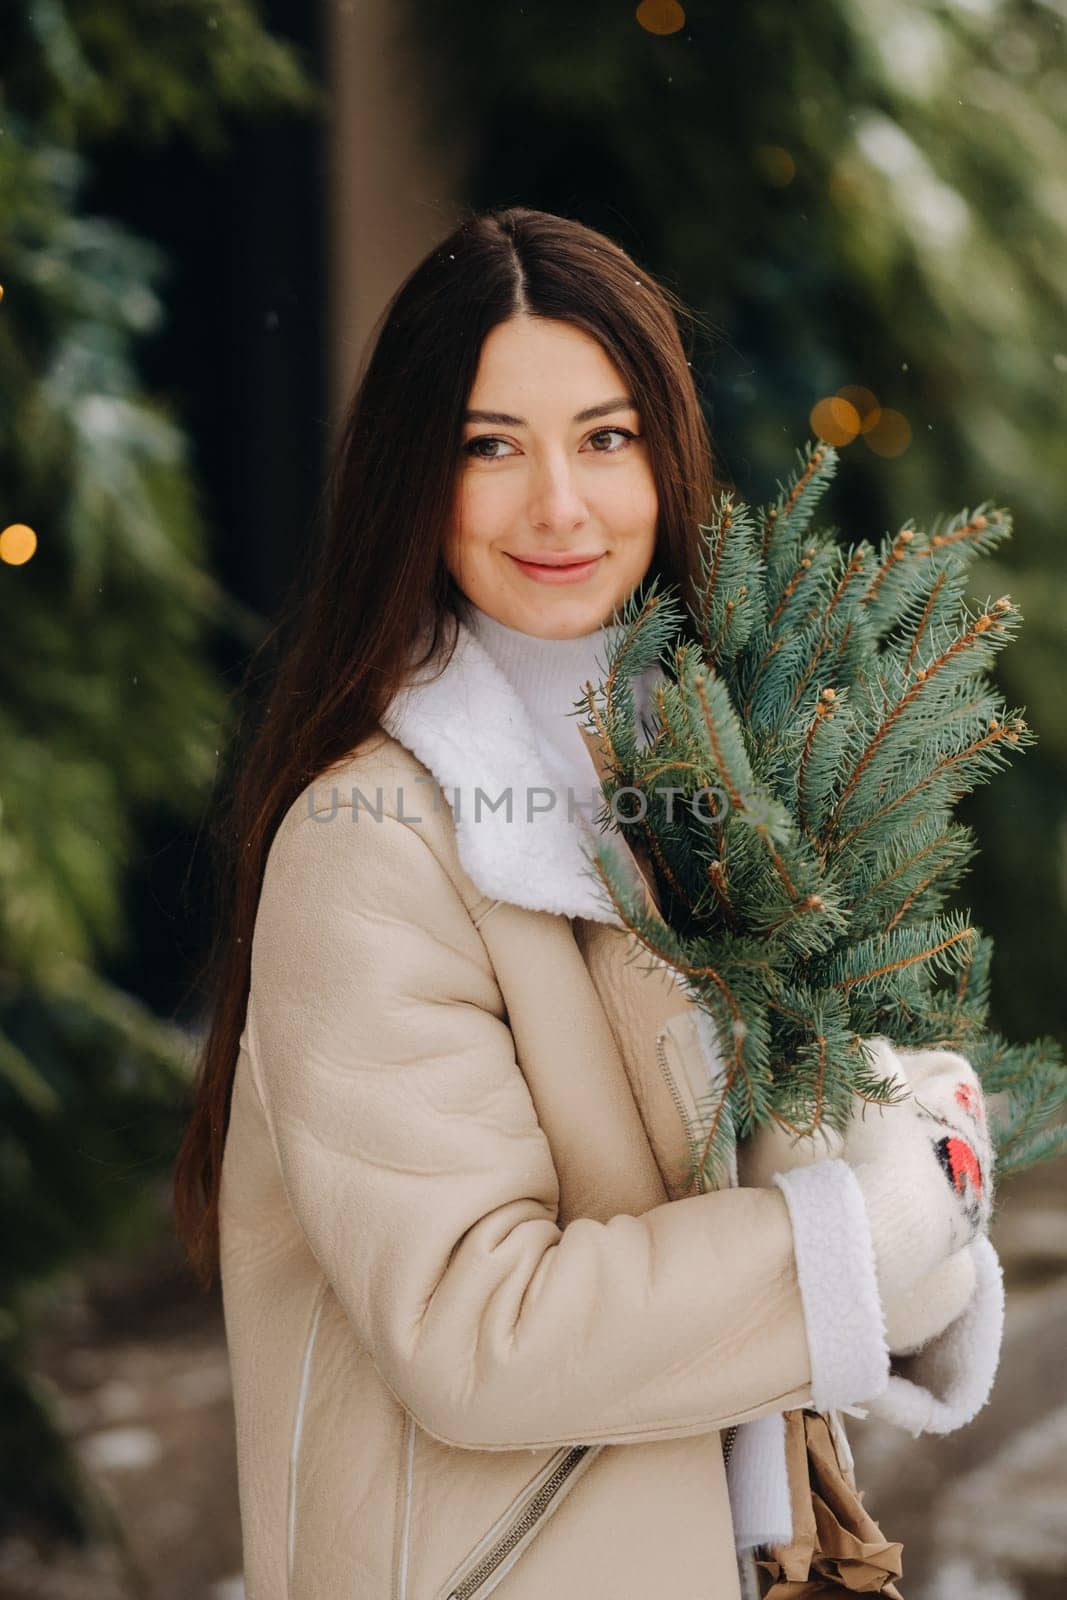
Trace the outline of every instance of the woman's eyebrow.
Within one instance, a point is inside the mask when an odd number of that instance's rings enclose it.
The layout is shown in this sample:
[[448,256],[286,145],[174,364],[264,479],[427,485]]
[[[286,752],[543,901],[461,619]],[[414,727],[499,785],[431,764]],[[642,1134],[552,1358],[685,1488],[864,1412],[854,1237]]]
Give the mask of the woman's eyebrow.
[[[572,420],[576,423],[587,421],[622,410],[637,410],[636,404],[630,397],[617,397],[585,409],[576,414]],[[464,422],[481,422],[509,426],[527,426],[527,420],[506,413],[482,410],[471,410],[464,413]]]

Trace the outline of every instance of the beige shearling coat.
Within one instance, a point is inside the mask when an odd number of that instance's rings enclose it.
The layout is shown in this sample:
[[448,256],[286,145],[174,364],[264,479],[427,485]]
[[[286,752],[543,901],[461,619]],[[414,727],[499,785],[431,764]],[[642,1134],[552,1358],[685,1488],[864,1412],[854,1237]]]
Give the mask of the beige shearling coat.
[[[255,928],[248,1009],[237,1066],[220,1193],[222,1297],[233,1381],[247,1600],[648,1600],[737,1600],[741,1588],[722,1439],[736,1426],[798,1406],[846,1406],[885,1390],[889,1369],[866,1223],[851,1171],[835,1160],[808,1209],[778,1186],[684,1193],[696,1104],[714,1067],[692,1005],[672,975],[650,964],[598,892],[574,821],[525,801],[548,781],[522,703],[464,628],[459,651],[439,681],[405,691],[377,731],[291,805],[271,845]],[[797,1259],[826,1259],[818,1296],[802,1290]],[[475,789],[494,800],[509,786],[514,806],[474,816]],[[832,1301],[853,1296],[844,1339]]]

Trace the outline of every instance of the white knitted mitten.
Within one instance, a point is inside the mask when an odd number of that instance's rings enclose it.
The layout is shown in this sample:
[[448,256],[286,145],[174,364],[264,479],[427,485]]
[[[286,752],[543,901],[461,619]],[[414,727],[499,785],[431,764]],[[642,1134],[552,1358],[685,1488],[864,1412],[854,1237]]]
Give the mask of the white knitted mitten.
[[893,1338],[932,1337],[926,1326],[939,1320],[927,1302],[941,1288],[957,1300],[971,1268],[948,1262],[988,1228],[993,1192],[993,1153],[979,1080],[965,1057],[950,1051],[909,1052],[903,1060],[883,1038],[865,1041],[865,1048],[880,1076],[893,1077],[913,1090],[908,1098],[886,1108],[866,1103],[849,1125],[840,1156],[853,1167],[864,1198],[873,1240],[879,1289]]
[[894,1298],[883,1306],[887,1348],[894,1356],[911,1354],[922,1348],[941,1333],[960,1316],[974,1296],[977,1278],[973,1241],[951,1255],[905,1290],[898,1290]]
[[[931,1246],[913,1255],[908,1241],[916,1226],[926,1227],[925,1201],[916,1212],[898,1186],[906,1179],[909,1190],[931,1188],[936,1202],[928,1215],[941,1218],[941,1237],[964,1239],[986,1230],[992,1194],[992,1155],[980,1082],[964,1057],[948,1050],[896,1050],[883,1038],[868,1041],[865,1048],[879,1072],[908,1084],[913,1096],[894,1107],[870,1107],[857,1100],[847,1137],[825,1126],[812,1137],[798,1139],[776,1123],[766,1124],[738,1146],[738,1178],[741,1186],[768,1186],[776,1174],[835,1158],[872,1167],[860,1180],[881,1264],[878,1272],[889,1351],[903,1355],[918,1350],[955,1321],[969,1302],[975,1289],[976,1267],[970,1243],[937,1245],[937,1227],[922,1244]],[[902,1234],[898,1249],[891,1243],[898,1228]],[[957,1204],[966,1220],[953,1219]]]

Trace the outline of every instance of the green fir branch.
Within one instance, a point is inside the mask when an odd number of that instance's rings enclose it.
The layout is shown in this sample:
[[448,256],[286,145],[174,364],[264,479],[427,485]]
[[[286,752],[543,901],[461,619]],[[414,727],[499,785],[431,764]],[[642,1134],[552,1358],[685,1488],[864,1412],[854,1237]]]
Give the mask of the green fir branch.
[[[606,754],[604,827],[615,795],[632,784],[648,802],[634,835],[653,871],[654,894],[603,841],[592,869],[634,942],[679,976],[717,1040],[723,1072],[704,1098],[693,1139],[693,1181],[699,1185],[719,1170],[731,1142],[772,1121],[800,1137],[824,1125],[843,1131],[858,1101],[888,1102],[900,1087],[873,1070],[862,1041],[881,1033],[903,1046],[965,1049],[990,1094],[1002,1093],[1007,1109],[995,1135],[1002,1171],[1016,1171],[1060,1147],[1044,1125],[1067,1099],[1067,1070],[1050,1042],[1012,1047],[988,1032],[990,943],[961,911],[944,909],[975,855],[975,838],[951,813],[959,798],[1000,770],[1035,737],[987,679],[995,658],[1017,633],[1020,615],[1007,595],[975,607],[966,599],[969,567],[1009,537],[1010,516],[987,506],[943,520],[929,533],[908,524],[876,548],[862,540],[844,548],[833,530],[811,528],[812,514],[837,469],[833,448],[809,443],[775,503],[756,514],[724,495],[702,535],[701,578],[685,632],[658,591],[631,600],[622,639],[600,690],[589,684],[583,706]],[[632,678],[658,661],[666,679],[653,691],[654,725],[643,742],[633,728]],[[710,814],[697,804],[711,792],[722,804]]]

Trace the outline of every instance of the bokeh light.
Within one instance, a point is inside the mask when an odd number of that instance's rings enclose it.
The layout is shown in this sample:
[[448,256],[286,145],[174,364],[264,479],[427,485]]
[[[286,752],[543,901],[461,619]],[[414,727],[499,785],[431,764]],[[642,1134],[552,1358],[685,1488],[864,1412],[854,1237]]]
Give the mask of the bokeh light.
[[28,561],[37,550],[37,536],[34,530],[27,525],[20,523],[13,523],[0,531],[0,562],[12,565],[21,565]]
[[848,400],[836,395],[821,399],[813,406],[809,416],[809,424],[813,433],[824,442],[838,447],[850,444],[861,432],[861,417],[855,406]]
[[873,203],[871,175],[868,169],[852,156],[845,154],[834,161],[828,181],[828,194],[831,201],[838,209],[845,210]]
[[876,395],[866,387],[859,385],[845,385],[838,389],[837,397],[845,400],[854,407],[860,417],[860,433],[867,433],[876,425],[881,411]]
[[686,15],[683,7],[675,0],[642,0],[635,13],[636,20],[641,27],[650,33],[658,35],[667,35],[677,32],[685,25]]
[[891,408],[882,408],[874,425],[869,431],[864,433],[864,441],[873,452],[883,458],[893,458],[901,455],[911,443],[912,429],[907,417],[899,411]]
[[898,410],[881,406],[875,394],[863,385],[844,385],[832,396],[822,398],[810,409],[809,424],[812,432],[823,441],[836,447],[844,447],[861,436],[872,452],[884,458],[900,456],[911,444],[912,430],[907,418]]
[[755,162],[765,181],[775,187],[784,188],[792,182],[796,174],[796,164],[790,152],[781,145],[765,144],[756,147],[754,154]]

